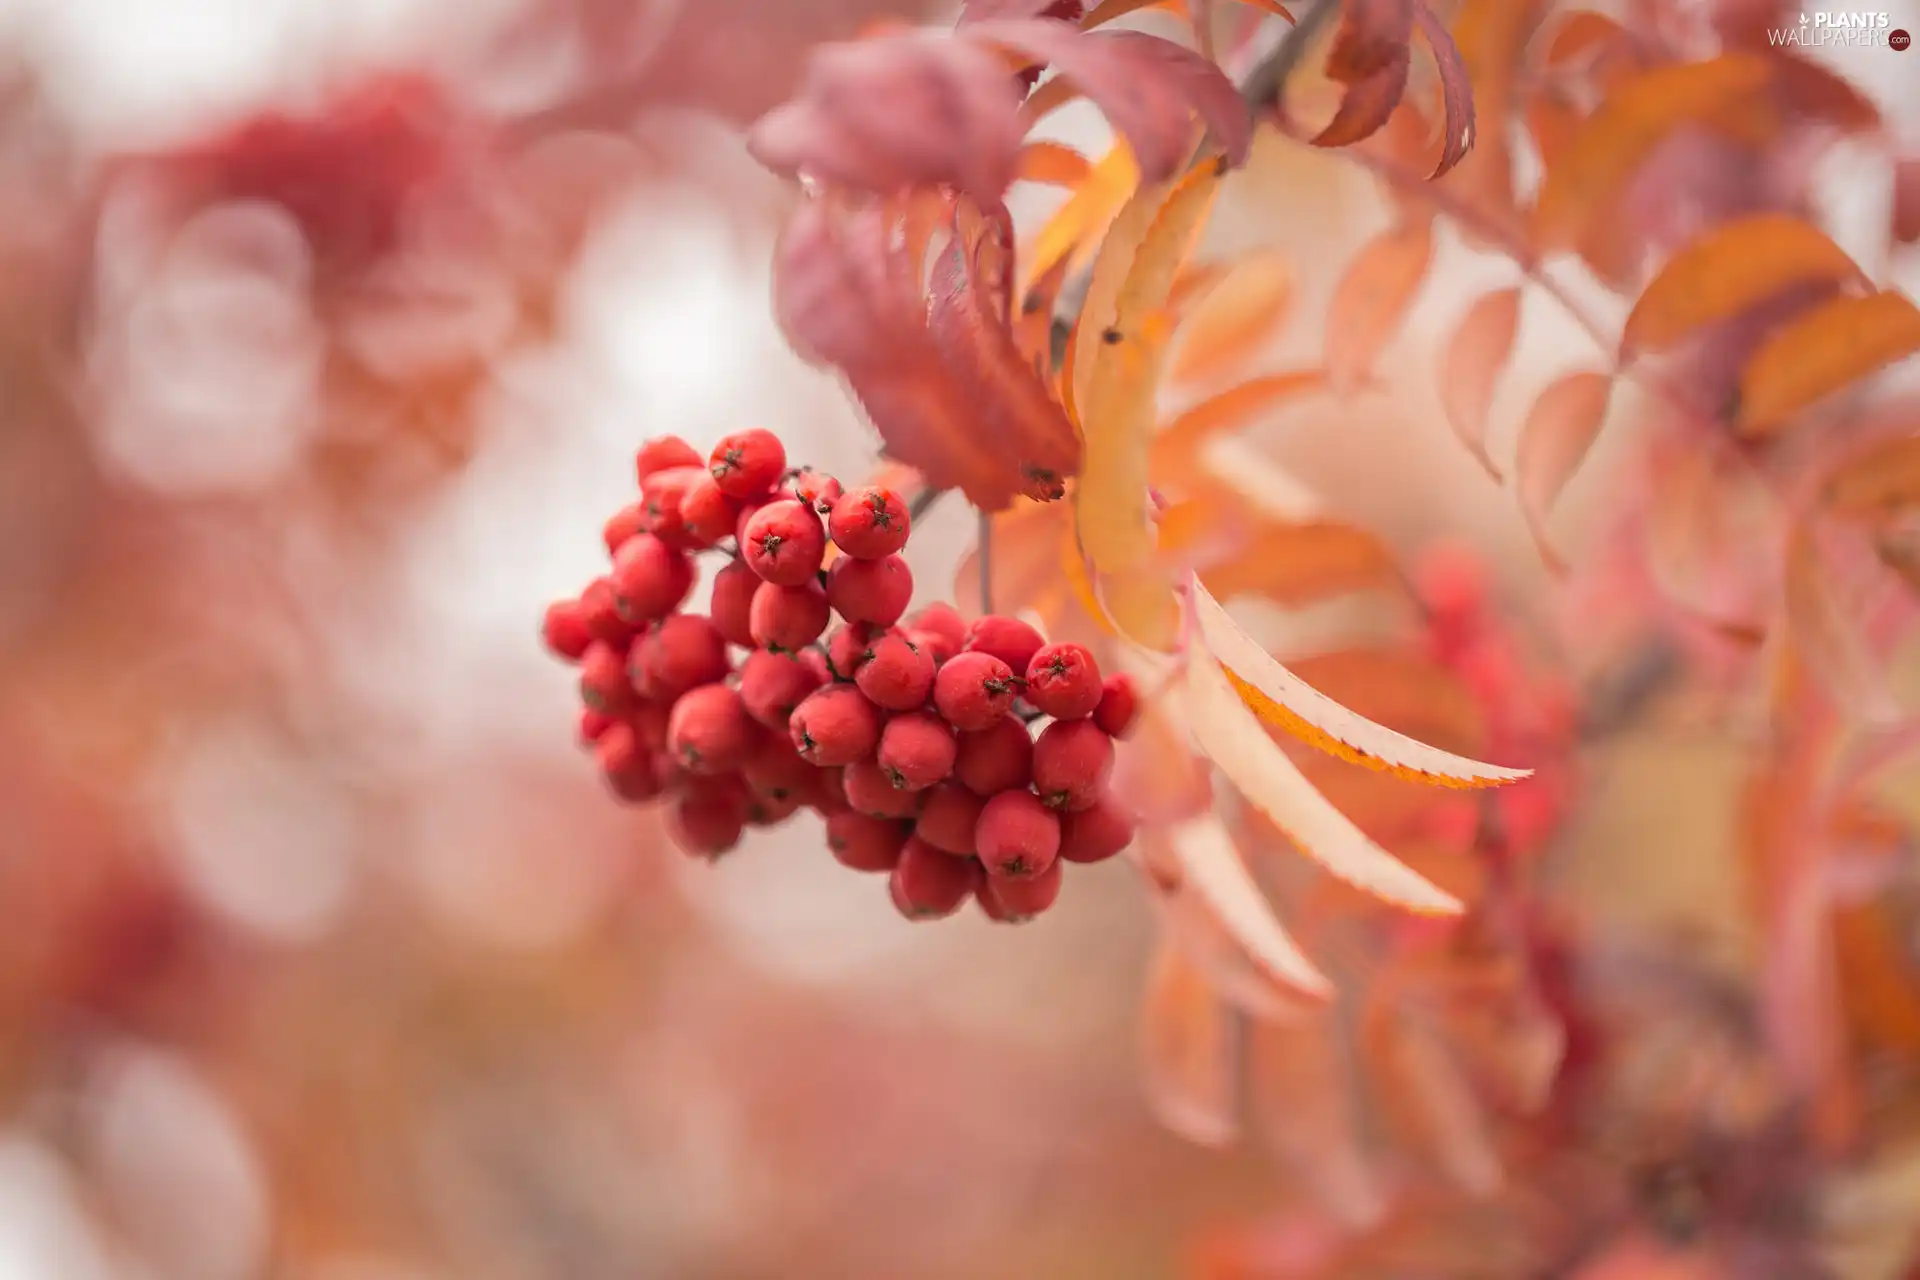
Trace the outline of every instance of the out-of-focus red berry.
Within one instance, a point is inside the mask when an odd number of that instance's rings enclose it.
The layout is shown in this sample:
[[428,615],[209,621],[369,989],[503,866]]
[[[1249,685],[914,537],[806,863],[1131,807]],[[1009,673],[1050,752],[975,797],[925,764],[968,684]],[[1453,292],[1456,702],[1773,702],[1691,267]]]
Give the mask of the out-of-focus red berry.
[[1057,901],[1063,885],[1065,863],[1056,860],[1040,872],[1030,877],[987,876],[977,892],[984,910],[991,903],[990,917],[1005,923],[1020,923],[1033,919],[1051,908]]
[[676,610],[691,592],[694,576],[692,564],[684,553],[651,534],[641,534],[625,542],[615,556],[610,580],[613,588],[615,607],[621,618],[635,624],[657,620]]
[[913,578],[904,558],[894,555],[870,560],[844,557],[835,561],[828,570],[826,592],[833,609],[849,622],[863,622],[890,628],[904,613],[913,592]]
[[730,644],[753,648],[754,643],[751,631],[751,602],[762,581],[743,561],[736,559],[729,562],[718,571],[713,582],[709,610],[714,623]]
[[723,494],[709,474],[702,472],[687,489],[680,501],[680,517],[692,541],[700,548],[711,548],[735,533],[742,507],[740,501]]
[[672,614],[661,621],[636,640],[630,653],[630,667],[634,688],[645,697],[670,701],[691,688],[724,680],[732,670],[725,640],[710,619],[694,614]]
[[1121,740],[1130,734],[1137,720],[1139,705],[1137,686],[1132,677],[1124,673],[1111,676],[1104,681],[1100,700],[1094,712],[1094,722],[1111,737]]
[[915,834],[932,846],[957,856],[971,855],[975,849],[975,831],[984,800],[966,787],[952,781],[937,784],[926,792],[914,830]]
[[647,530],[649,522],[649,515],[644,503],[636,502],[620,508],[603,525],[603,541],[610,555],[615,554],[627,540]]
[[829,817],[825,823],[827,844],[835,859],[851,869],[866,872],[890,872],[898,861],[909,834],[909,827],[904,822],[874,817],[853,810]]
[[1043,636],[1031,625],[1015,618],[998,615],[989,615],[974,621],[968,632],[961,651],[984,653],[1000,659],[1014,675],[1023,675],[1037,652],[1046,644]]
[[582,701],[588,709],[615,716],[635,701],[635,695],[629,680],[626,654],[615,646],[595,641],[583,655],[579,668],[579,690]]
[[1092,805],[1082,810],[1062,814],[1059,858],[1069,861],[1085,863],[1097,863],[1117,855],[1131,843],[1136,829],[1135,819],[1112,790],[1105,790],[1097,797]]
[[747,657],[740,670],[739,692],[746,710],[758,722],[773,729],[786,730],[794,709],[810,694],[826,682],[813,667],[793,656],[765,651],[756,651]]
[[578,662],[594,639],[588,625],[586,606],[578,598],[555,601],[548,605],[542,622],[542,640],[550,652],[565,661]]
[[678,436],[661,436],[644,441],[636,452],[635,464],[636,482],[643,486],[649,477],[658,472],[687,467],[702,467],[705,461],[691,444]]
[[723,684],[709,684],[691,690],[677,698],[669,721],[668,750],[679,766],[695,776],[728,773],[741,765],[754,742],[756,726],[748,716],[737,691]]
[[900,820],[913,819],[919,811],[923,797],[918,791],[896,787],[889,774],[873,761],[859,761],[844,767],[842,774],[843,793],[853,811],[876,817]]
[[979,869],[968,859],[954,858],[913,837],[908,837],[890,876],[890,896],[896,908],[908,920],[923,921],[950,916],[960,908],[974,892],[979,880]]
[[1115,755],[1112,739],[1089,720],[1057,721],[1047,727],[1035,741],[1032,766],[1034,790],[1048,807],[1072,812],[1090,808],[1105,790],[1112,773]]
[[1013,715],[1004,715],[982,730],[960,733],[953,776],[975,794],[985,797],[1004,791],[1026,789],[1032,780],[1033,740],[1026,726]]

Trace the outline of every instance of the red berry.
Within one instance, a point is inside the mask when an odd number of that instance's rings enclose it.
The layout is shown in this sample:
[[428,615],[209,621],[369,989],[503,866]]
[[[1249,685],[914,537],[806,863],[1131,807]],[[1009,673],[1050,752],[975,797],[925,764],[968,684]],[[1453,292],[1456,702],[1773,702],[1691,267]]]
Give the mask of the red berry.
[[741,766],[754,742],[756,726],[746,712],[737,691],[722,684],[709,684],[688,691],[675,701],[669,722],[668,751],[678,765],[693,775],[711,775],[729,772]]
[[934,683],[934,702],[941,714],[957,731],[972,732],[988,728],[1011,709],[1018,691],[1012,671],[1004,660],[982,652],[962,653],[941,665]]
[[1032,768],[1034,789],[1049,807],[1077,812],[1092,807],[1106,787],[1113,768],[1115,753],[1112,739],[1089,720],[1055,721],[1040,734],[1034,745]]
[[843,767],[825,768],[815,767],[815,781],[809,803],[825,818],[853,811],[844,796]]
[[740,769],[743,778],[757,795],[778,800],[792,798],[800,803],[812,798],[819,769],[800,758],[785,734],[765,733],[758,738]]
[[763,581],[743,561],[736,559],[723,566],[715,576],[709,606],[712,620],[729,643],[745,647],[753,647],[750,620],[751,601]]
[[829,514],[833,505],[843,494],[843,488],[836,479],[812,468],[803,468],[791,475],[784,489],[793,497],[806,503],[822,515]]
[[735,534],[742,506],[740,501],[722,493],[709,474],[703,472],[688,487],[680,502],[680,515],[692,541],[701,548],[709,548]]
[[650,475],[657,472],[680,467],[699,467],[704,463],[697,450],[683,439],[675,435],[648,439],[639,448],[636,455],[636,478],[642,485]]
[[676,799],[666,815],[669,836],[687,855],[711,859],[731,851],[739,843],[748,814],[750,797],[744,784],[735,775],[725,775],[711,778],[696,778]]
[[931,658],[922,652],[905,636],[897,632],[889,632],[873,641],[855,675],[855,683],[869,699],[882,708],[894,711],[910,711],[925,705],[934,683],[935,671]]
[[1043,646],[1031,659],[1025,671],[1026,685],[1023,696],[1033,707],[1057,720],[1081,719],[1091,715],[1102,700],[1103,688],[1097,662],[1089,650],[1079,644],[1057,643]]
[[1026,789],[1032,778],[1033,742],[1026,725],[1013,715],[1005,715],[985,729],[959,734],[954,774],[956,779],[977,795],[990,796],[1002,791]]
[[693,567],[686,554],[654,535],[642,534],[626,541],[615,556],[610,578],[615,596],[615,607],[621,618],[633,624],[658,620],[678,608],[690,592],[694,577]]
[[725,640],[710,619],[694,614],[671,614],[638,638],[630,653],[630,672],[635,689],[647,697],[671,702],[689,689],[724,680],[732,670]]
[[549,604],[544,615],[542,625],[542,640],[549,651],[557,657],[570,662],[579,662],[594,638],[588,627],[587,608],[581,599],[562,599]]
[[818,685],[823,685],[834,679],[825,653],[819,648],[808,648],[797,655],[798,659],[815,678]]
[[866,622],[881,626],[892,626],[904,613],[913,591],[913,577],[904,559],[896,555],[869,560],[841,557],[829,567],[826,588],[829,600],[835,610],[849,622]]
[[1108,677],[1103,684],[1101,698],[1093,714],[1094,723],[1104,732],[1115,739],[1124,738],[1131,733],[1138,715],[1139,703],[1137,687],[1132,677],[1123,673]]
[[854,687],[836,683],[817,690],[801,702],[790,717],[789,730],[800,756],[821,767],[848,765],[872,757],[881,731],[882,712]]
[[685,497],[704,474],[698,467],[678,467],[651,474],[642,485],[642,502],[645,518],[644,529],[671,546],[684,550],[696,550],[699,546],[685,519],[684,506]]
[[927,655],[937,671],[959,652],[958,645],[942,633],[916,629],[908,629],[906,634],[910,641]]
[[763,828],[778,826],[799,811],[803,803],[799,795],[791,794],[772,796],[755,792],[749,800],[746,813],[746,825]]
[[759,723],[773,729],[785,730],[793,711],[810,693],[826,682],[808,664],[790,655],[756,650],[747,657],[740,670],[739,692],[748,714]]
[[592,746],[614,725],[622,722],[618,717],[590,708],[584,708],[580,711],[578,730],[578,740],[582,746]]
[[1064,813],[1061,820],[1060,858],[1073,862],[1097,863],[1117,855],[1132,841],[1136,827],[1134,817],[1110,789],[1101,792],[1092,806],[1080,811]]
[[1056,860],[1036,875],[1022,878],[987,874],[977,894],[983,908],[991,918],[1004,923],[1022,923],[1036,917],[1051,908],[1058,899],[1064,880],[1064,863]]
[[825,550],[825,536],[818,516],[802,503],[792,500],[783,500],[763,506],[746,522],[741,550],[745,560],[763,580],[781,585],[796,586],[814,580],[821,569]]
[[898,861],[909,834],[908,824],[851,811],[829,817],[825,825],[827,844],[835,859],[851,869],[866,872],[890,872]]
[[979,881],[979,870],[971,860],[952,857],[913,837],[908,837],[890,876],[890,895],[896,907],[906,919],[918,921],[941,918],[955,913],[974,891]]
[[957,750],[953,730],[937,716],[925,711],[894,716],[884,726],[876,750],[876,761],[894,786],[905,791],[920,791],[948,777],[952,772]]
[[859,761],[844,767],[842,779],[843,792],[848,803],[854,811],[876,817],[905,820],[914,818],[920,810],[922,796],[918,791],[902,789],[895,786],[890,775],[878,765],[870,761]]
[[603,540],[610,555],[616,553],[621,545],[631,538],[646,530],[648,523],[647,509],[643,503],[635,503],[622,507],[603,524]]
[[1055,862],[1060,843],[1060,818],[1028,791],[1005,791],[986,799],[975,831],[976,853],[989,874],[1013,879],[1039,875]]
[[955,653],[965,643],[967,626],[962,616],[952,605],[945,602],[936,602],[916,612],[905,620],[908,629],[934,633],[945,637]]
[[746,501],[741,505],[734,529],[735,540],[740,548],[744,548],[747,540],[746,534],[747,526],[759,511],[776,502],[786,500],[775,496],[766,496],[759,499]]
[[892,490],[877,486],[862,486],[846,493],[833,505],[829,521],[831,538],[847,555],[859,559],[879,559],[899,552],[908,542],[911,521],[907,505]]
[[1419,592],[1437,623],[1444,628],[1456,630],[1467,627],[1485,607],[1488,593],[1487,573],[1480,559],[1469,546],[1449,543],[1430,547],[1415,567],[1414,576]]
[[614,645],[624,646],[634,635],[634,626],[621,617],[618,607],[618,601],[610,578],[603,577],[595,580],[583,591],[580,602],[582,620],[592,639]]
[[975,831],[984,800],[957,782],[946,781],[927,790],[913,833],[929,844],[950,854],[962,856],[971,855],[975,849]]
[[770,581],[762,583],[754,596],[750,611],[750,627],[754,643],[765,649],[789,653],[800,651],[820,638],[831,618],[826,595],[816,580],[808,579],[796,585],[779,585]]
[[623,650],[596,640],[584,653],[579,669],[579,689],[582,702],[591,710],[616,715],[634,702],[635,695],[628,678],[626,657]]
[[774,487],[787,468],[784,446],[772,432],[757,428],[727,435],[717,443],[709,457],[709,470],[720,490],[728,496],[743,500],[758,497]]
[[626,711],[625,718],[633,725],[641,740],[655,753],[665,753],[672,706],[670,702],[642,700]]
[[657,795],[661,788],[651,755],[629,724],[613,721],[595,744],[596,761],[608,785],[619,798],[632,802],[643,801]]
[[997,615],[990,615],[976,620],[969,630],[961,651],[986,653],[1001,660],[1013,673],[1024,674],[1036,653],[1045,645],[1045,640],[1035,628],[1019,619]]
[[856,681],[860,667],[873,658],[873,646],[880,634],[878,629],[866,624],[854,624],[850,623],[837,629],[828,640],[823,657],[833,678],[845,682]]

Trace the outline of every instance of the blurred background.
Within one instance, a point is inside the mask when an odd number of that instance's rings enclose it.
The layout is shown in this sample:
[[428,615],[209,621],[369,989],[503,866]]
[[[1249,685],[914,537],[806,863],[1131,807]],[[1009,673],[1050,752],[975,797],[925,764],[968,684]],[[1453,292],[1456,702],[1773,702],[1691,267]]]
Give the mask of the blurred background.
[[[834,865],[806,814],[710,868],[673,852],[652,812],[615,806],[574,741],[574,679],[536,643],[540,608],[602,570],[601,521],[632,495],[632,450],[644,437],[772,427],[796,458],[853,481],[873,466],[874,441],[835,381],[790,354],[768,312],[770,245],[794,193],[747,158],[739,128],[791,92],[808,48],[886,14],[944,23],[949,6],[830,0],[8,0],[0,5],[0,1219],[0,1280],[311,1280],[1087,1277],[1570,1274],[1566,1257],[1601,1257],[1620,1274],[1818,1275],[1812,1249],[1739,1264],[1702,1251],[1718,1228],[1663,1232],[1665,1192],[1594,1195],[1591,1222],[1443,1213],[1455,1236],[1392,1262],[1311,1262],[1316,1151],[1194,1142],[1163,1125],[1139,1062],[1139,1011],[1161,922],[1133,870],[1117,862],[1077,877],[1059,912],[1017,931],[967,917],[916,929],[887,910],[884,885]],[[1712,1025],[1735,1063],[1760,1055],[1741,986],[1755,955],[1735,836],[1749,741],[1683,697],[1658,716],[1635,708],[1575,750],[1583,781],[1539,837],[1543,908],[1586,948],[1596,989],[1659,998],[1621,1089],[1723,1096],[1731,1067],[1686,1065]],[[1450,240],[1379,395],[1276,413],[1250,440],[1413,561],[1444,541],[1479,565],[1527,669],[1571,689],[1619,657],[1613,638],[1567,644],[1611,611],[1604,573],[1574,590],[1548,582],[1516,510],[1447,433],[1429,370],[1465,299],[1516,273]],[[1278,367],[1312,362],[1337,268],[1392,212],[1363,167],[1268,137],[1219,210],[1209,252],[1275,248],[1297,267],[1293,318],[1264,354]],[[1765,1188],[1727,1220],[1847,1245],[1847,1274],[1898,1276],[1911,1256],[1920,1131],[1910,1104],[1840,1189]],[[1887,170],[1841,148],[1815,183],[1837,236],[1882,283],[1920,287],[1914,260],[1886,253]],[[1912,1099],[1920,1048],[1896,1011],[1920,1006],[1920,911],[1904,898],[1888,960],[1896,1030],[1874,1068],[1895,1103]],[[1911,155],[1918,83],[1895,57],[1817,50],[1876,104]],[[1606,560],[1624,444],[1583,470],[1556,528]],[[1530,310],[1500,419],[1576,357],[1577,323]],[[950,501],[912,543],[920,603],[946,595],[974,522]],[[1759,1103],[1726,1162],[1826,1177],[1791,1141]],[[1076,105],[1047,130],[1098,155],[1106,127]],[[1350,620],[1268,618],[1276,645]],[[1698,683],[1758,681],[1750,666],[1706,659]],[[1912,413],[1912,368],[1887,381],[1888,413]],[[1557,1242],[1514,1261],[1489,1245],[1537,1233]],[[1342,1086],[1323,1081],[1291,1095],[1304,1113]],[[1059,197],[1019,190],[1023,227]]]

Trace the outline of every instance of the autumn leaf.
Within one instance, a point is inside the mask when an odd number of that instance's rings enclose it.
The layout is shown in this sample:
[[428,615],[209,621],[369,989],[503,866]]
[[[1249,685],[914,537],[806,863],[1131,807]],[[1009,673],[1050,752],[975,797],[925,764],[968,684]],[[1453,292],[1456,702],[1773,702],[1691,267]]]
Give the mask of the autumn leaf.
[[1570,248],[1581,239],[1589,224],[1603,213],[1650,152],[1680,125],[1705,120],[1755,95],[1766,86],[1770,74],[1767,59],[1758,54],[1727,54],[1705,61],[1651,69],[1623,79],[1576,130],[1565,149],[1547,169],[1536,199],[1532,223],[1536,241],[1542,249]]
[[1217,598],[1224,601],[1239,595],[1256,595],[1283,606],[1298,606],[1365,589],[1397,589],[1400,579],[1391,549],[1369,532],[1338,521],[1322,520],[1296,523],[1263,523],[1230,557],[1210,563],[1199,571],[1202,584]]
[[[1532,771],[1500,767],[1468,759],[1432,747],[1358,715],[1314,689],[1270,655],[1241,630],[1202,583],[1194,581],[1188,594],[1200,643],[1221,669],[1225,687],[1249,712],[1315,748],[1352,763],[1446,787],[1472,789],[1503,785],[1530,776]],[[1269,810],[1269,816],[1285,827],[1282,817]]]
[[1475,1196],[1488,1196],[1498,1190],[1504,1174],[1494,1145],[1486,1114],[1457,1061],[1434,1026],[1384,998],[1385,992],[1374,995],[1362,1017],[1361,1038],[1366,1060],[1377,1077],[1376,1094],[1383,1099],[1386,1112],[1417,1145],[1426,1149],[1456,1182]]
[[1557,499],[1590,450],[1604,424],[1613,382],[1607,374],[1589,371],[1566,374],[1552,383],[1537,397],[1522,426],[1514,465],[1522,513],[1544,560],[1557,571],[1564,571],[1564,564],[1552,548],[1545,529],[1547,517]]
[[1898,161],[1894,169],[1894,185],[1890,232],[1897,244],[1910,244],[1920,240],[1920,157],[1909,156]]
[[1414,0],[1341,0],[1341,21],[1325,64],[1325,75],[1340,83],[1350,85],[1366,80],[1397,64],[1404,71],[1414,18]]
[[1178,327],[1176,351],[1168,370],[1170,379],[1181,382],[1205,382],[1236,368],[1258,353],[1280,328],[1294,296],[1294,272],[1290,259],[1274,250],[1248,255],[1235,262]]
[[1140,1043],[1143,1085],[1148,1100],[1160,1122],[1177,1134],[1202,1146],[1226,1146],[1238,1137],[1237,1063],[1240,1015],[1225,1005],[1216,994],[1211,979],[1177,948],[1164,941],[1157,947],[1140,1004]]
[[1622,360],[1633,352],[1666,350],[1713,323],[1728,320],[1802,285],[1863,281],[1861,270],[1830,238],[1800,217],[1764,211],[1719,224],[1677,252],[1650,282],[1625,321],[1620,344]]
[[1750,357],[1741,374],[1736,427],[1744,436],[1765,436],[1781,428],[1797,412],[1875,372],[1920,351],[1920,310],[1904,294],[1884,292],[1861,297],[1842,297],[1814,307],[1772,332]]
[[1167,829],[1165,837],[1185,884],[1210,908],[1230,934],[1245,947],[1248,955],[1275,981],[1306,994],[1323,998],[1331,994],[1331,985],[1280,924],[1248,870],[1229,831],[1219,819],[1210,814],[1187,820]]
[[1561,71],[1571,70],[1570,64],[1590,58],[1607,47],[1631,40],[1625,30],[1615,18],[1593,10],[1574,10],[1565,13],[1544,40],[1543,63],[1546,68]]
[[1399,48],[1395,60],[1365,77],[1349,84],[1331,120],[1309,139],[1313,146],[1324,148],[1338,148],[1352,145],[1376,134],[1386,125],[1404,96],[1411,65],[1411,50],[1404,45]]
[[1060,209],[1042,226],[1029,250],[1022,255],[1023,281],[1035,281],[1063,265],[1072,271],[1096,253],[1108,228],[1139,184],[1139,170],[1123,140],[1118,142],[1098,161]]
[[1325,362],[1330,379],[1337,390],[1350,391],[1370,373],[1381,352],[1399,331],[1429,269],[1433,251],[1431,222],[1419,219],[1385,231],[1363,247],[1335,289],[1327,319]]
[[1881,443],[1862,452],[1834,471],[1825,484],[1825,503],[1834,513],[1857,518],[1884,518],[1910,506],[1920,505],[1920,436],[1911,436]]
[[1520,291],[1513,287],[1486,293],[1469,308],[1443,352],[1438,381],[1444,411],[1450,427],[1475,460],[1496,480],[1500,475],[1487,453],[1488,419],[1497,382],[1510,361],[1517,330],[1520,307]]
[[1091,163],[1085,155],[1064,144],[1045,140],[1028,142],[1020,149],[1017,159],[1016,180],[1073,188],[1077,188],[1086,181],[1091,171]]
[[1163,8],[1181,12],[1185,8],[1180,0],[1101,0],[1085,13],[1081,23],[1083,29],[1092,30],[1139,11],[1152,8]]
[[1460,51],[1442,23],[1421,0],[1415,0],[1415,22],[1433,57],[1441,87],[1442,117],[1442,153],[1429,177],[1438,180],[1459,164],[1475,143],[1477,126],[1473,87]]

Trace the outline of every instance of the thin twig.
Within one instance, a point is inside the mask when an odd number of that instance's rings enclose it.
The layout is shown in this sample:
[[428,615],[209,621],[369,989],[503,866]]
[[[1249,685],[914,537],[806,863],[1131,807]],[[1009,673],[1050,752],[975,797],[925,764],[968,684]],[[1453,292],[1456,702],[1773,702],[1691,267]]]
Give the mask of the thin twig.
[[927,486],[914,495],[908,502],[908,512],[910,521],[918,523],[933,508],[947,490],[935,486]]
[[978,584],[982,616],[990,615],[994,612],[992,582],[992,518],[986,511],[979,511],[977,517]]

